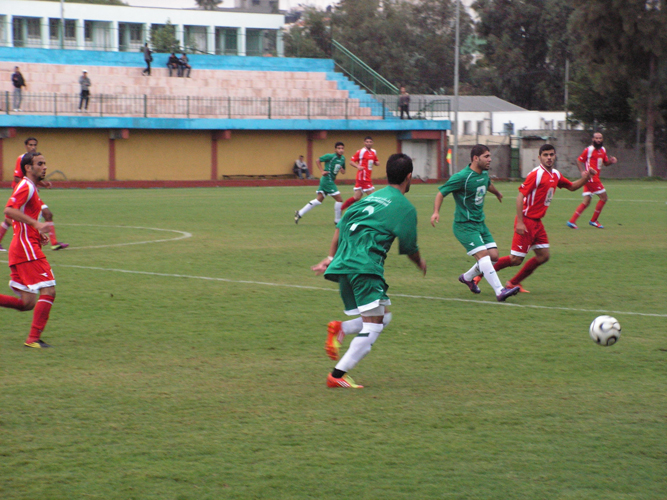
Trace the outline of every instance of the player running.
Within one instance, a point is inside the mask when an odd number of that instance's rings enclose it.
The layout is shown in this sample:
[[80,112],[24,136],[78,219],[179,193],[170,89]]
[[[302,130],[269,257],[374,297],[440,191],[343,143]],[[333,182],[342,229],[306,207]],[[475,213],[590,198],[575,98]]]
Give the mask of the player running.
[[[37,148],[38,143],[37,139],[33,137],[29,137],[24,142],[26,152],[17,158],[15,168],[12,185],[12,190],[20,183],[23,177],[21,166],[21,161],[25,154],[35,152]],[[54,225],[51,225],[49,232],[52,250],[58,250],[66,248],[70,245],[66,243],[58,243]],[[41,214],[46,222],[53,222],[53,215],[47,205],[43,205]],[[0,225],[0,243],[11,223],[10,219],[5,219]],[[52,183],[43,179],[37,186],[40,187],[50,188]],[[0,251],[5,251],[1,244]]]
[[21,162],[23,178],[14,190],[4,210],[4,215],[13,220],[13,238],[9,249],[10,287],[20,298],[0,294],[0,306],[25,311],[34,309],[32,325],[24,346],[32,348],[46,348],[52,347],[40,338],[48,320],[50,311],[54,301],[56,282],[49,264],[41,248],[48,240],[47,234],[52,222],[40,223],[38,219],[43,204],[39,196],[37,186],[45,177],[47,168],[45,159],[39,152],[25,154]]
[[539,153],[540,165],[531,171],[519,188],[519,193],[516,200],[516,208],[515,231],[512,242],[511,255],[502,257],[494,264],[494,269],[498,271],[507,267],[520,265],[530,250],[535,251],[535,257],[531,258],[511,280],[506,283],[506,287],[519,287],[521,292],[527,292],[521,285],[522,281],[532,274],[535,269],[549,260],[549,241],[541,219],[544,217],[553,197],[556,188],[565,188],[571,191],[579,189],[597,172],[592,169],[581,172],[582,177],[573,182],[564,177],[554,166],[556,159],[556,152],[554,146],[547,144],[540,146]]
[[617,163],[617,158],[613,157],[608,157],[606,150],[603,146],[603,135],[597,131],[593,136],[592,144],[585,149],[577,160],[577,164],[581,172],[594,168],[597,172],[584,186],[582,195],[584,200],[577,208],[571,218],[565,225],[573,229],[578,229],[576,222],[579,217],[586,209],[590,205],[593,195],[597,195],[599,198],[589,225],[601,229],[605,227],[598,222],[599,215],[608,199],[605,189],[599,178],[599,173],[602,166],[607,166]]
[[484,201],[487,191],[493,193],[501,203],[502,195],[491,182],[488,173],[491,162],[491,152],[487,146],[479,144],[471,149],[471,163],[465,168],[452,176],[444,185],[440,187],[435,199],[431,223],[434,228],[439,221],[439,214],[444,198],[452,192],[456,204],[453,227],[454,235],[466,250],[468,255],[473,256],[477,261],[475,265],[465,273],[459,276],[459,281],[467,286],[473,293],[480,294],[480,289],[473,279],[483,274],[494,290],[498,301],[502,302],[519,292],[519,286],[503,287],[493,267],[493,262],[498,260],[497,245],[485,224]]
[[342,210],[346,209],[355,202],[361,199],[363,194],[367,195],[375,191],[371,178],[373,166],[379,164],[379,160],[376,151],[372,149],[373,143],[373,139],[368,135],[364,140],[364,147],[356,152],[350,159],[350,165],[358,170],[356,176],[355,186],[352,197],[346,200],[342,206]]
[[[316,193],[317,197],[306,204],[302,209],[295,212],[294,220],[297,225],[300,218],[316,206],[321,205],[326,195],[330,196],[335,200],[334,211],[335,215],[334,219],[334,223],[338,223],[341,217],[342,198],[335,182],[336,177],[339,172],[345,173],[344,142],[337,142],[335,145],[335,153],[327,154],[320,157],[316,162],[318,169],[323,173]],[[325,164],[323,169],[321,163]]]
[[391,304],[387,294],[388,286],[384,279],[384,263],[394,239],[399,237],[399,253],[405,254],[426,274],[426,264],[420,255],[417,243],[417,211],[405,195],[410,189],[413,167],[411,158],[403,154],[394,154],[388,160],[386,169],[389,186],[353,205],[345,214],[335,230],[328,257],[312,268],[318,275],[324,273],[325,278],[338,283],[346,315],[362,317],[341,323],[337,322],[330,323],[325,347],[331,359],[338,359],[339,348],[345,335],[358,334],[352,341],[347,351],[327,378],[327,387],[360,388],[347,373],[357,365],[370,351],[372,346],[391,318],[384,308]]

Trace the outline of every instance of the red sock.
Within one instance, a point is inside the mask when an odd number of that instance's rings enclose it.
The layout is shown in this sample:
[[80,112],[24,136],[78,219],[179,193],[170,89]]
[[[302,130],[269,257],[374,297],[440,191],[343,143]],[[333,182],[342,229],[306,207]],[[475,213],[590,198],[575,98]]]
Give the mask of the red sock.
[[581,203],[577,208],[569,222],[573,223],[574,224],[578,218],[584,211],[587,207],[586,203]]
[[56,245],[58,244],[56,236],[55,227],[54,225],[51,225],[49,229],[49,233],[51,244],[52,245]]
[[24,304],[22,300],[18,298],[12,296],[6,295],[0,295],[0,307],[11,308],[20,310],[23,308]]
[[1,223],[0,224],[0,243],[4,237],[4,236],[9,228],[9,224],[8,226],[4,221]]
[[506,256],[499,258],[497,262],[494,264],[494,268],[497,272],[498,271],[510,266],[511,261],[511,257],[509,256]]
[[533,272],[540,264],[535,257],[534,257],[527,261],[521,269],[510,281],[512,284],[517,285],[533,273]]
[[341,208],[341,210],[344,210],[354,203],[356,201],[354,197],[351,197],[344,202]]
[[595,210],[593,216],[591,220],[592,222],[596,222],[598,219],[599,215],[603,208],[606,202],[607,201],[599,200],[596,205]]
[[40,339],[41,334],[45,328],[47,322],[49,318],[49,314],[55,297],[47,295],[41,295],[35,307],[33,315],[33,321],[29,336],[25,343],[35,342]]

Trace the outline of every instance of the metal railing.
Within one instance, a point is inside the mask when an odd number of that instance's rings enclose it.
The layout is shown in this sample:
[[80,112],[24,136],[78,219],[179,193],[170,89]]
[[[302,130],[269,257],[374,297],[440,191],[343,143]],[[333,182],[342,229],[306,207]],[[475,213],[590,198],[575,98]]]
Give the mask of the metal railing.
[[[435,98],[431,97],[427,98],[414,96],[411,96],[409,107],[409,113],[412,119],[433,120],[451,120],[451,100],[448,98]],[[391,95],[377,95],[376,98],[382,102],[390,113],[395,116],[400,117],[399,96]]]
[[374,70],[336,40],[332,40],[332,58],[335,64],[341,71],[367,90],[374,95],[383,94],[395,95],[399,93],[399,89]]
[[216,97],[109,94],[94,94],[90,96],[87,109],[78,110],[82,102],[79,94],[22,92],[21,111],[13,111],[13,91],[5,91],[0,101],[0,112],[10,114],[73,115],[95,116],[160,117],[186,118],[251,119],[395,119],[394,114],[383,112],[383,116],[373,115],[373,109],[378,108],[379,102],[373,98],[361,99],[295,98],[270,98]]

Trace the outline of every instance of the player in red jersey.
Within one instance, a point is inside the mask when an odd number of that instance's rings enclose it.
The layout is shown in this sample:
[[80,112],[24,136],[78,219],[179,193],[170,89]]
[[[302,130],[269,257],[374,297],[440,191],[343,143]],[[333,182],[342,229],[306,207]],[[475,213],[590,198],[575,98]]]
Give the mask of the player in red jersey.
[[[21,168],[21,161],[24,156],[24,154],[17,157],[12,185],[12,190],[21,182],[23,175]],[[66,243],[58,243],[55,231],[55,227],[51,224],[50,231],[51,250],[58,250],[66,248],[70,245]],[[33,137],[29,137],[24,142],[27,153],[35,153],[38,143],[37,139]],[[53,222],[53,214],[45,203],[42,208],[42,215],[45,221],[49,222]],[[5,219],[0,226],[0,243],[11,223],[11,220]],[[51,188],[51,182],[43,180],[37,185],[40,187]],[[1,245],[0,246],[0,251],[5,251]]]
[[361,199],[363,194],[367,195],[371,193],[375,190],[371,180],[373,166],[379,164],[379,160],[377,156],[376,151],[372,149],[373,143],[373,139],[368,135],[364,140],[364,147],[356,152],[350,159],[350,165],[357,169],[356,179],[353,196],[345,201],[340,210],[344,210],[357,201]]
[[565,224],[572,229],[578,229],[576,222],[578,218],[585,210],[590,205],[593,195],[597,195],[599,198],[592,218],[589,223],[592,226],[601,229],[605,227],[598,222],[599,215],[608,199],[605,189],[599,178],[599,173],[602,166],[606,166],[617,163],[616,157],[608,157],[606,150],[603,146],[603,135],[597,131],[593,136],[592,145],[585,149],[577,160],[577,164],[581,172],[593,168],[598,172],[585,185],[583,191],[583,202],[578,206],[570,220]]
[[[528,292],[521,286],[521,282],[533,273],[535,269],[549,260],[549,243],[547,235],[541,220],[544,216],[551,202],[556,188],[565,188],[571,191],[579,189],[597,172],[593,169],[582,171],[581,178],[573,182],[564,177],[557,169],[553,168],[556,158],[556,152],[554,146],[547,144],[540,146],[539,153],[540,165],[531,171],[519,188],[519,194],[516,200],[517,215],[515,221],[515,228],[510,255],[502,257],[494,264],[494,269],[498,271],[507,267],[520,265],[529,251],[532,250],[536,253],[504,287],[508,288],[520,286],[520,292]],[[476,277],[475,281],[480,282]]]
[[9,249],[10,287],[20,298],[7,295],[0,295],[0,306],[25,311],[34,309],[32,325],[24,346],[34,348],[45,348],[50,346],[40,338],[48,320],[50,311],[55,298],[55,288],[56,282],[49,264],[41,248],[48,240],[47,234],[52,223],[48,222],[42,223],[37,221],[43,204],[39,196],[37,186],[45,177],[47,168],[45,159],[39,152],[25,154],[21,162],[23,178],[14,190],[4,210],[4,215],[13,220],[13,238]]

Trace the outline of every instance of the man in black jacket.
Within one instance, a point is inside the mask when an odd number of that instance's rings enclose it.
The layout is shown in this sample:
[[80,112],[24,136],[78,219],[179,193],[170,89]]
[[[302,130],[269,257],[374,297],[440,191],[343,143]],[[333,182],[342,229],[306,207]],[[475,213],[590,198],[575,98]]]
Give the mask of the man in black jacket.
[[14,111],[21,111],[20,107],[22,100],[22,87],[25,87],[27,91],[27,86],[23,77],[19,70],[18,65],[13,69],[15,70],[11,77],[11,80],[14,87],[13,101],[14,107]]

